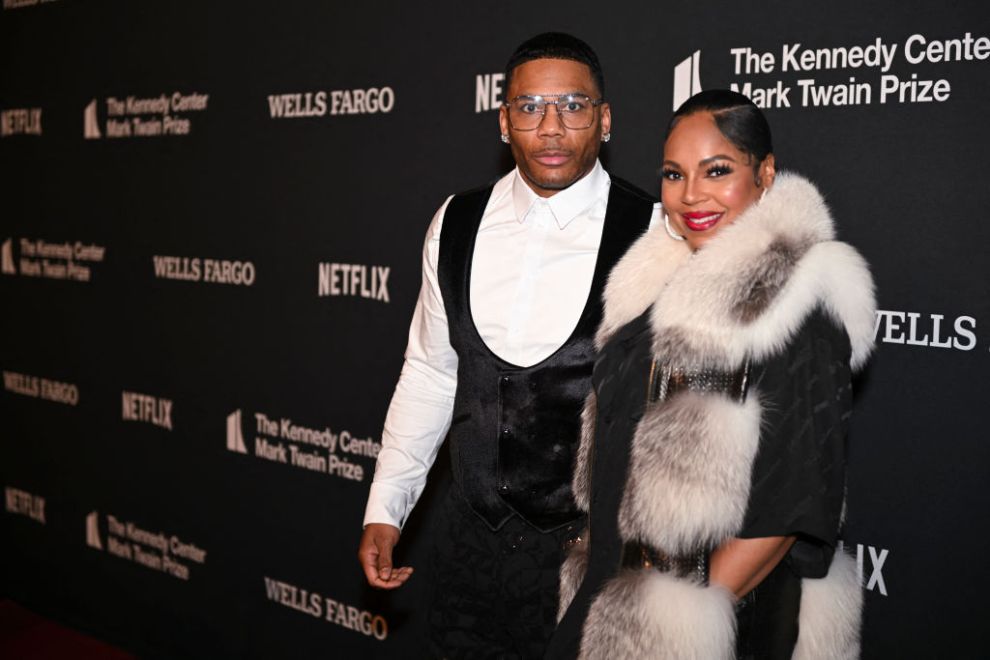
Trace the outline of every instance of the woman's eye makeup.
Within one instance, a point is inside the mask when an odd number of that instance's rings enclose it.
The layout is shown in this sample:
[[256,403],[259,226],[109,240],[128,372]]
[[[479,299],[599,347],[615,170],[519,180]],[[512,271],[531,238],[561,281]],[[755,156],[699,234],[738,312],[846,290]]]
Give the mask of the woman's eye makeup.
[[[705,176],[716,178],[730,174],[734,171],[732,167],[729,163],[716,163],[708,166],[705,172]],[[665,180],[674,181],[683,179],[682,173],[678,170],[670,168],[664,168],[661,173],[661,178]]]
[[730,165],[725,163],[718,163],[710,166],[706,172],[708,176],[714,177],[723,176],[732,173],[732,169]]

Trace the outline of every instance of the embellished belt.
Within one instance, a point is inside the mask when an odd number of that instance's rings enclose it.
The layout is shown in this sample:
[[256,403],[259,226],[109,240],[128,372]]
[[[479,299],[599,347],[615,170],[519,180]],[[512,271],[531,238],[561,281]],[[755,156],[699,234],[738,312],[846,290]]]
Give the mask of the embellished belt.
[[739,403],[745,403],[748,388],[749,374],[749,361],[747,360],[735,371],[727,372],[710,369],[697,369],[675,366],[669,363],[659,364],[655,359],[651,366],[647,397],[648,402],[664,401],[677,392],[686,390],[702,393],[720,393],[725,394]]
[[654,569],[681,578],[692,578],[702,584],[708,584],[710,553],[703,549],[690,554],[677,556],[672,556],[638,542],[626,542],[623,548],[622,565],[627,568],[644,569]]

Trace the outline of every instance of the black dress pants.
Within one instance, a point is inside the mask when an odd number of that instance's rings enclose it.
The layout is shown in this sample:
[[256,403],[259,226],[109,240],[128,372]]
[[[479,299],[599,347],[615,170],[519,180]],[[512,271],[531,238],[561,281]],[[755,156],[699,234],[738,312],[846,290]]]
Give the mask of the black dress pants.
[[580,531],[575,524],[547,533],[540,532],[518,517],[513,518],[495,532],[466,504],[455,486],[447,494],[436,529],[435,545],[431,560],[432,585],[428,610],[428,642],[433,658],[455,658],[542,659],[548,641],[555,627],[558,604],[559,574],[566,541]]

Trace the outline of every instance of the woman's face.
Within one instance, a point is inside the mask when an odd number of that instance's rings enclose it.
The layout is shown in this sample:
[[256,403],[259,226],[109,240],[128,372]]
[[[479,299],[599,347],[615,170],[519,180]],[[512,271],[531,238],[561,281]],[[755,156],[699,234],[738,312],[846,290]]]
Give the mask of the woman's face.
[[665,143],[662,169],[661,200],[673,231],[685,237],[691,249],[696,250],[738,218],[740,214],[759,199],[761,195],[772,183],[775,171],[773,155],[768,155],[759,166],[755,175],[751,156],[741,151],[720,132],[711,113],[699,112],[680,119]]

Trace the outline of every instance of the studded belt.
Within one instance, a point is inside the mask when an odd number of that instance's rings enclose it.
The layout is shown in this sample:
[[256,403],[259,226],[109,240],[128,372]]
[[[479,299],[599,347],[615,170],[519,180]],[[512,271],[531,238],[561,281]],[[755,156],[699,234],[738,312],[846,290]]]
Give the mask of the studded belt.
[[700,550],[690,554],[679,556],[672,556],[638,542],[626,542],[623,548],[622,565],[627,568],[642,569],[654,569],[681,578],[691,578],[702,584],[707,584],[709,575],[710,553],[705,550]]
[[702,393],[723,393],[739,403],[745,402],[749,380],[749,360],[745,361],[739,369],[729,372],[707,369],[695,369],[676,366],[669,363],[659,363],[655,359],[651,366],[647,401],[652,402],[664,401],[676,393],[682,391],[692,391]]

